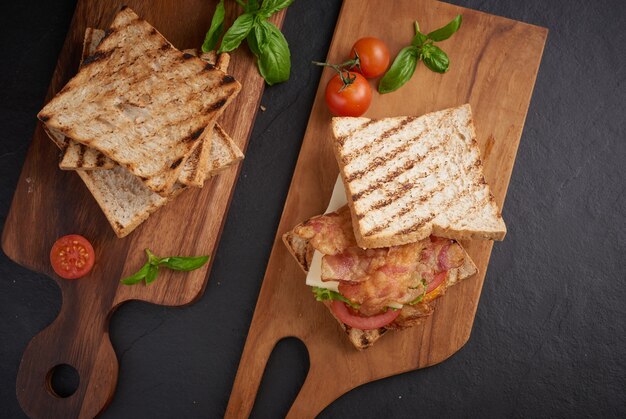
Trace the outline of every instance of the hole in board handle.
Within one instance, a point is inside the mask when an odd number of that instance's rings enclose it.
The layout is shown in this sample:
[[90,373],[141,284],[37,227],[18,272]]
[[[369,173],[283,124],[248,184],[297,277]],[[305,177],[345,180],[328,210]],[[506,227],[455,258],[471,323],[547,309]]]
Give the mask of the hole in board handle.
[[75,393],[80,383],[80,377],[77,370],[69,364],[59,364],[50,369],[46,376],[47,387],[50,393],[57,398],[65,398],[69,397]]

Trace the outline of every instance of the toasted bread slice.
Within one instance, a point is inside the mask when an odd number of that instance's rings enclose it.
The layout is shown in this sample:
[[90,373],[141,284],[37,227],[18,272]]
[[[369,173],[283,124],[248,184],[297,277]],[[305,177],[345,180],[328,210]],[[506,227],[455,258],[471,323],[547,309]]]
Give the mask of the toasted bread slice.
[[385,247],[415,242],[431,235],[455,239],[489,239],[502,240],[506,233],[506,227],[489,187],[484,178],[480,152],[476,140],[470,105],[461,106],[416,117],[396,117],[377,120],[346,117],[333,118],[334,148],[353,217],[354,230],[359,246],[366,248]]
[[[210,134],[203,133],[201,141],[198,146],[187,160],[179,176],[178,182],[188,186],[202,187],[205,179],[233,165],[244,157],[241,151],[220,125],[216,123]],[[85,170],[110,169],[114,167],[115,163],[98,151],[73,141],[68,141],[64,154],[59,166],[64,170]],[[86,28],[82,59],[92,55],[100,41],[105,37],[105,30]],[[218,67],[222,71],[227,72],[229,63],[229,57],[228,53],[217,54],[212,51],[201,55],[203,60]],[[189,49],[182,52],[197,56],[198,52],[194,49]],[[61,133],[60,138],[65,138]]]
[[[404,306],[398,318],[390,324],[384,327],[372,330],[363,330],[350,327],[336,317],[330,308],[330,302],[326,301],[323,302],[348,336],[351,343],[360,350],[370,347],[383,335],[389,330],[396,330],[414,326],[419,324],[432,314],[433,310],[432,299],[412,306]],[[308,240],[294,233],[295,228],[282,236],[283,241],[289,251],[294,257],[303,271],[308,273],[315,250]],[[443,295],[448,287],[452,286],[478,272],[477,268],[469,255],[465,253],[464,264],[458,268],[451,269],[448,273],[444,285],[437,296]]]
[[196,147],[204,130],[212,128],[216,119],[239,91],[241,86],[235,79],[198,58],[177,50],[153,27],[128,8],[123,8],[117,15],[95,53],[86,59],[80,71],[44,108],[38,116],[41,121],[72,139],[101,152],[136,175],[151,190],[165,196],[170,193],[186,160]]
[[[211,139],[205,138],[209,136],[203,132],[203,141],[188,159],[179,176],[179,182],[189,186],[201,187],[207,178],[216,174],[243,159],[244,155],[232,139],[217,122],[210,134]],[[199,55],[201,59],[216,66],[220,70],[227,72],[230,59],[228,53],[217,54],[213,51]],[[198,56],[198,51],[194,49],[188,49],[183,52],[196,56]]]
[[[165,205],[186,188],[184,185],[177,183],[169,197],[163,197],[151,191],[135,176],[119,165],[115,165],[112,169],[94,170],[77,170],[76,172],[81,178],[99,205],[117,236],[121,238],[129,234],[159,208]],[[63,143],[59,142],[59,138],[67,139],[54,133],[44,125],[44,129],[53,142],[61,150],[65,149]]]

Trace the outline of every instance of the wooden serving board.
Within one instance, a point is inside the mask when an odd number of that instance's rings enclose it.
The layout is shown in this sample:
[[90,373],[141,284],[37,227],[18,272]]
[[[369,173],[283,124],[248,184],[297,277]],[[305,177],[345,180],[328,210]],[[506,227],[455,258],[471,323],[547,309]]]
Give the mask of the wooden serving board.
[[[24,411],[31,417],[93,417],[103,409],[113,396],[118,374],[118,363],[108,336],[109,318],[118,305],[129,300],[141,300],[163,305],[177,306],[191,303],[201,295],[206,285],[210,265],[189,273],[161,272],[157,281],[150,285],[124,286],[118,281],[139,269],[145,261],[144,248],[148,247],[159,255],[214,255],[240,167],[230,168],[205,184],[204,188],[185,191],[172,202],[152,215],[145,223],[124,239],[117,238],[100,209],[78,176],[58,169],[58,151],[38,124],[26,158],[2,236],[2,249],[14,261],[30,269],[53,277],[62,290],[63,304],[56,320],[31,340],[23,356],[17,379],[17,396]],[[208,29],[217,0],[190,0],[183,3],[173,0],[113,0],[104,2],[79,0],[47,96],[48,101],[77,71],[86,27],[107,28],[120,7],[126,4],[155,27],[171,42],[180,49],[200,46]],[[245,47],[233,53],[229,70],[243,86],[239,96],[225,111],[219,122],[245,152],[264,86],[251,55]],[[56,238],[71,233],[81,234],[91,240],[96,252],[96,264],[91,274],[77,281],[62,280],[54,275],[49,262],[49,251]],[[67,398],[57,397],[50,388],[49,370],[59,364],[69,364],[78,370],[81,382],[75,393]],[[227,2],[227,22],[232,22],[238,13],[235,2]],[[284,16],[284,11],[272,17],[274,23],[281,27]]]
[[[362,352],[356,351],[325,306],[315,301],[302,272],[281,241],[281,235],[300,222],[325,211],[339,170],[331,148],[330,116],[324,102],[324,89],[333,72],[326,70],[320,83],[287,199],[226,413],[228,418],[245,417],[250,413],[267,360],[277,341],[292,335],[302,340],[309,351],[310,368],[305,382],[289,412],[289,417],[300,418],[313,417],[342,394],[364,383],[439,363],[459,350],[469,338],[492,246],[490,241],[472,241],[463,243],[481,272],[452,288],[437,302],[434,315],[423,325],[399,332],[389,332],[372,347]],[[463,14],[463,26],[452,38],[439,44],[450,56],[450,71],[443,75],[433,73],[420,63],[411,81],[395,93],[380,96],[375,92],[371,107],[365,116],[374,118],[403,115],[418,115],[470,102],[472,108],[487,179],[499,205],[503,204],[547,34],[546,29],[431,0],[412,0],[378,1],[344,0],[328,55],[328,62],[343,62],[355,40],[364,36],[375,36],[387,41],[393,56],[413,38],[413,21],[417,18],[424,31],[434,30],[448,22],[458,14]]]

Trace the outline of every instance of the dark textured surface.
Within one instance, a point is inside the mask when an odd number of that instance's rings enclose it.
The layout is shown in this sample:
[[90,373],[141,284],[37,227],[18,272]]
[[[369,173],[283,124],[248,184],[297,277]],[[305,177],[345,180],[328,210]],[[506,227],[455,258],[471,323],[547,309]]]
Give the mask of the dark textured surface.
[[[626,1],[551,1],[457,0],[453,3],[547,27],[550,31],[504,209],[509,232],[505,242],[495,244],[471,338],[466,346],[444,364],[365,385],[340,398],[323,412],[322,417],[441,417],[578,416],[626,417],[626,238],[625,199],[626,177],[625,87]],[[205,296],[187,308],[165,308],[142,303],[124,304],[111,320],[111,336],[121,367],[116,396],[103,417],[214,417],[222,415],[227,402],[321,71],[308,62],[325,57],[341,2],[297,0],[287,15],[284,31],[292,49],[293,73],[289,83],[267,89],[262,102],[268,110],[259,113]],[[4,223],[25,153],[74,8],[74,0],[49,2],[29,0],[4,5],[0,20],[0,223]],[[4,417],[23,417],[15,396],[15,381],[20,357],[29,339],[53,320],[61,306],[60,293],[52,280],[20,268],[0,253],[0,402]],[[272,356],[252,416],[277,417],[284,415],[306,375],[308,359],[304,347],[294,339],[281,342]]]

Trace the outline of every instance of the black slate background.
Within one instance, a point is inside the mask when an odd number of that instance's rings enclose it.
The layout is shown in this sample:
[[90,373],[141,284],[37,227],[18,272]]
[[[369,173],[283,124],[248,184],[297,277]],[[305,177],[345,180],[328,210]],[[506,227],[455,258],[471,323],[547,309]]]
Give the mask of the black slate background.
[[[625,1],[453,0],[457,4],[547,27],[550,31],[503,213],[510,230],[505,241],[495,245],[472,335],[467,345],[444,364],[365,385],[340,398],[322,413],[322,417],[610,417],[626,417],[626,244],[625,233],[626,83],[626,5]],[[184,308],[166,308],[135,302],[122,306],[111,320],[111,338],[122,367],[115,398],[102,417],[219,417],[225,409],[320,75],[308,62],[325,57],[340,6],[340,0],[297,1],[290,9],[283,29],[293,54],[293,74],[289,83],[267,89],[262,102],[268,109],[258,117],[205,295],[194,305]],[[0,222],[3,226],[25,153],[73,12],[74,0],[4,2],[0,19]],[[0,402],[3,417],[24,417],[15,396],[15,381],[20,358],[29,339],[54,319],[61,305],[60,293],[52,280],[20,268],[0,252]],[[268,418],[284,416],[305,377],[309,361],[304,346],[294,339],[280,343],[271,358],[252,416]]]

